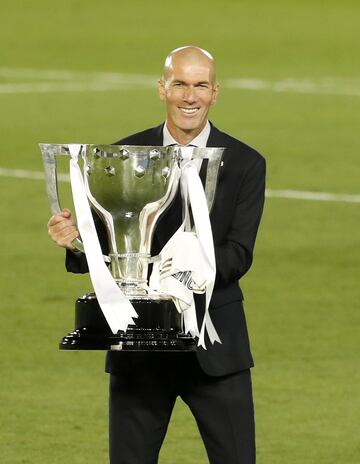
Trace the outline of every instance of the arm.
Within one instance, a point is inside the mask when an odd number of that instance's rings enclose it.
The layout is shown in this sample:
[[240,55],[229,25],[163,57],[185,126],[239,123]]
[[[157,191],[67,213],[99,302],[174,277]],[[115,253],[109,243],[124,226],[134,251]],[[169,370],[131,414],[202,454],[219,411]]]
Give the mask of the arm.
[[248,270],[252,263],[254,245],[261,216],[263,211],[265,187],[265,175],[266,167],[264,158],[261,157],[250,167],[243,180],[236,201],[235,209],[230,228],[226,236],[226,241],[215,246],[215,250],[217,269],[216,284],[222,286],[234,281],[239,280]]

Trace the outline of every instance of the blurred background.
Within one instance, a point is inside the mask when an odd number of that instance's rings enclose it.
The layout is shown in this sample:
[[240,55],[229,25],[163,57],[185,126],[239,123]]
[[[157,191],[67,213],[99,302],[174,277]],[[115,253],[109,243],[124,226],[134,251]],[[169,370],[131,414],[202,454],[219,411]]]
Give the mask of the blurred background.
[[[359,2],[327,0],[210,1],[153,2],[86,1],[4,0],[1,5],[0,52],[0,118],[1,140],[0,182],[1,291],[0,308],[0,459],[3,464],[48,463],[98,464],[107,462],[107,405],[108,389],[103,352],[59,352],[58,341],[73,328],[74,299],[92,288],[88,277],[65,273],[63,252],[48,239],[46,225],[50,215],[42,173],[42,162],[37,143],[110,143],[126,135],[159,124],[165,111],[157,95],[156,83],[169,50],[189,43],[208,49],[216,57],[221,92],[210,118],[215,125],[258,149],[266,157],[268,167],[266,207],[256,246],[254,265],[241,284],[245,294],[245,306],[256,366],[253,372],[259,464],[354,464],[360,461],[359,263],[360,253],[359,129],[360,121]],[[161,455],[160,464],[205,464],[207,460],[194,420],[182,401],[178,401]]]

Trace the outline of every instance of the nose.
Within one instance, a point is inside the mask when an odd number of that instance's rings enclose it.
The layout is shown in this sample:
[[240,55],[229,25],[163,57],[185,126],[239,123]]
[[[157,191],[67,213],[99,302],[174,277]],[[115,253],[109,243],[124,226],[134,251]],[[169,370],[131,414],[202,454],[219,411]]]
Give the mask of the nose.
[[185,90],[184,91],[184,95],[183,97],[184,101],[185,101],[190,104],[195,102],[197,98],[196,91],[194,87],[195,86],[187,86]]

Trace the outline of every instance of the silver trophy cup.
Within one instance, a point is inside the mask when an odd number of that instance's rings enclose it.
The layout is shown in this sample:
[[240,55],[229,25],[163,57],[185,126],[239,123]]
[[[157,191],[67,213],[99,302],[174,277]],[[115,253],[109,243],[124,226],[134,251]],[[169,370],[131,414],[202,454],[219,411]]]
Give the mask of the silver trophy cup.
[[[106,250],[103,258],[108,264],[112,277],[136,310],[138,317],[126,330],[113,335],[101,310],[95,293],[89,293],[77,299],[75,306],[75,329],[60,341],[60,349],[95,349],[137,351],[191,351],[195,349],[195,341],[190,335],[183,332],[182,316],[177,311],[170,296],[150,289],[148,283],[149,265],[160,257],[151,256],[152,239],[159,218],[172,204],[178,194],[179,182],[178,172],[184,157],[195,160],[201,173],[209,210],[213,203],[223,148],[124,146],[83,144],[80,149],[82,175],[88,201],[94,213],[95,220],[107,241],[101,245]],[[52,213],[56,214],[61,210],[57,169],[59,157],[70,157],[71,144],[40,144],[45,170],[46,185]],[[85,251],[82,242],[76,239],[73,244],[80,251]]]
[[173,167],[175,160],[175,156],[171,147],[109,146],[97,146],[89,145],[85,147],[84,160],[84,175],[89,201],[106,228],[108,240],[111,272],[113,277],[128,298],[145,299],[164,299],[163,295],[151,294],[147,285],[148,264],[151,260],[151,240],[155,225],[160,215],[167,207],[173,198],[177,188],[173,173]]

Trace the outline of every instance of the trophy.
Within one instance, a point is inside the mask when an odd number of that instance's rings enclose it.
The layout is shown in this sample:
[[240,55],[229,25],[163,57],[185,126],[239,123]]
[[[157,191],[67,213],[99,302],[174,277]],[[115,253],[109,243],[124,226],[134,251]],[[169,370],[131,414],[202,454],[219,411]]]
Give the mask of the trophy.
[[[192,351],[196,349],[196,343],[192,335],[185,332],[183,314],[179,313],[171,295],[150,287],[148,279],[150,266],[159,260],[160,256],[151,256],[151,244],[155,228],[160,217],[171,205],[180,187],[182,166],[185,156],[194,162],[202,178],[208,211],[213,203],[223,148],[170,147],[82,144],[40,144],[45,170],[46,186],[52,214],[61,212],[58,179],[58,157],[67,157],[70,163],[70,174],[77,221],[81,237],[73,242],[74,248],[86,254],[94,290],[78,298],[75,304],[75,329],[61,340],[59,348],[67,350],[168,351]],[[103,257],[89,207],[106,232],[108,255]],[[183,195],[183,213],[188,206]],[[108,303],[114,307],[110,311]]]

